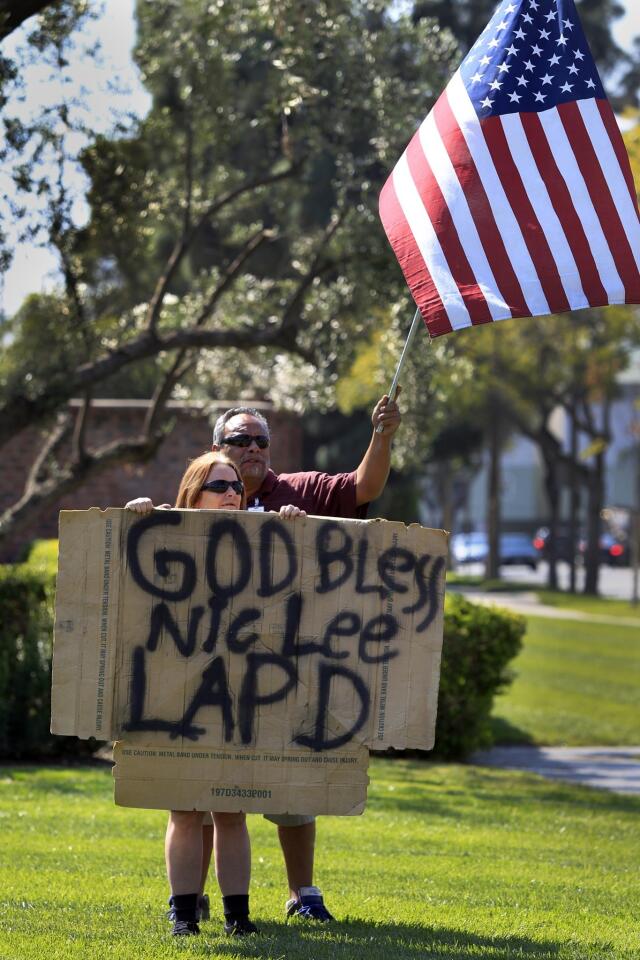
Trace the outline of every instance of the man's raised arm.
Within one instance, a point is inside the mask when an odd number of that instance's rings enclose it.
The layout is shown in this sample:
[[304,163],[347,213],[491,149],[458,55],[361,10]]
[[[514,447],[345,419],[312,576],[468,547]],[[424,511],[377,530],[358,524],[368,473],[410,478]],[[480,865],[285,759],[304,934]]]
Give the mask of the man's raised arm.
[[[372,415],[373,434],[370,443],[356,472],[356,501],[358,506],[374,501],[381,495],[389,475],[392,439],[401,422],[401,415],[395,400],[390,401],[388,395],[384,395],[376,405]],[[376,432],[377,425],[382,425],[382,432]],[[396,395],[400,394],[399,387]]]

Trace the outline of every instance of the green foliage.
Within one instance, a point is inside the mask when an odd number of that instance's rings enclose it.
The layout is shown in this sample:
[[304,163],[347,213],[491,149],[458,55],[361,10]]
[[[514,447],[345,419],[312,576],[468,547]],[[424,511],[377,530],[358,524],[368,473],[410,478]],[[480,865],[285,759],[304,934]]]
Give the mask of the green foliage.
[[513,680],[506,666],[520,650],[526,627],[525,619],[506,610],[473,604],[460,595],[452,594],[446,598],[443,651],[434,755],[446,759],[463,759],[475,750],[492,743],[490,717],[494,697]]
[[43,569],[37,569],[26,566],[0,567],[0,757],[20,757],[51,753],[51,737],[49,733],[51,640],[53,623],[53,609],[54,578]]
[[16,759],[76,754],[85,755],[96,749],[96,741],[84,741],[69,737],[55,737],[49,732],[52,645],[57,541],[43,541],[36,545],[26,564],[0,566],[0,759]]
[[50,539],[48,540],[36,540],[30,545],[26,561],[30,568],[45,568],[47,571],[55,576],[57,571],[58,555],[58,539]]

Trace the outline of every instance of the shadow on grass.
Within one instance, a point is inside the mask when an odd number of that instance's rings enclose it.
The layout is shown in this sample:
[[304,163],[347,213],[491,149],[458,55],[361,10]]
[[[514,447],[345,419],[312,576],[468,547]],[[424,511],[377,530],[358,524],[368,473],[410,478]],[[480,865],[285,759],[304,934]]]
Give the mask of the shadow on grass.
[[378,960],[383,957],[395,960],[413,960],[417,958],[439,958],[443,960],[468,960],[472,958],[490,960],[553,960],[559,956],[560,944],[547,941],[536,941],[520,936],[507,937],[503,936],[485,937],[449,928],[424,926],[416,924],[374,924],[347,919],[336,925],[309,928],[298,923],[284,927],[280,924],[260,922],[261,935],[231,944],[224,940],[227,955],[240,957],[301,958],[316,960],[338,956],[356,960]]
[[490,721],[491,734],[496,745],[530,745],[534,744],[534,740],[530,734],[501,717],[491,716]]

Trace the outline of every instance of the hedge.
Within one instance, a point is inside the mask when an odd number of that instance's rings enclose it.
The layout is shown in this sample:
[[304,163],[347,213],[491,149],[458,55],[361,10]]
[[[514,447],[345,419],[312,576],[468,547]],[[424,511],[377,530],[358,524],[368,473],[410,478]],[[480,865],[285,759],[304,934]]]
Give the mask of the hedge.
[[50,732],[50,701],[52,644],[54,613],[55,575],[50,565],[38,563],[0,566],[0,759],[28,759],[74,755],[88,755],[98,747],[97,741],[82,741],[74,737],[55,737]]
[[[64,737],[54,737],[49,733],[50,711],[51,647],[55,578],[50,563],[31,562],[27,564],[0,567],[0,758],[29,758],[75,753],[89,753],[97,744]],[[506,611],[476,605],[455,594],[447,597],[444,622],[444,643],[434,756],[444,759],[465,759],[473,750],[491,743],[489,719],[494,696],[511,680],[507,665],[520,649],[525,627],[524,619]]]
[[39,752],[49,753],[52,739],[49,733],[51,644],[53,617],[54,576],[44,570],[22,565],[0,567],[0,756],[22,758]]
[[504,609],[474,604],[461,595],[453,593],[446,597],[444,624],[444,638],[434,756],[449,760],[463,760],[475,750],[492,744],[490,716],[495,695],[512,681],[514,675],[507,666],[521,649],[526,623],[524,618]]

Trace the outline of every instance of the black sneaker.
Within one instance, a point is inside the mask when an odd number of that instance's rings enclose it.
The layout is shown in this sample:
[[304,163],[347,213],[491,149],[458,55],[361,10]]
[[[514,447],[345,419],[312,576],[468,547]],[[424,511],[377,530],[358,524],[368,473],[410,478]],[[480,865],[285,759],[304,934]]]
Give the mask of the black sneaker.
[[286,914],[287,918],[295,916],[305,920],[311,920],[321,922],[327,922],[335,919],[326,908],[324,904],[322,894],[320,889],[314,886],[302,887],[298,890],[298,897],[287,901],[286,906]]
[[192,921],[176,920],[173,925],[172,932],[172,936],[191,936],[200,934],[200,930],[196,921]]
[[248,917],[244,918],[226,920],[224,924],[224,932],[227,936],[238,937],[258,933],[258,929]]

